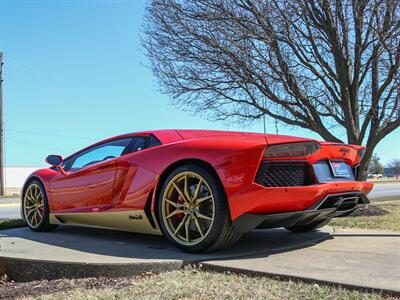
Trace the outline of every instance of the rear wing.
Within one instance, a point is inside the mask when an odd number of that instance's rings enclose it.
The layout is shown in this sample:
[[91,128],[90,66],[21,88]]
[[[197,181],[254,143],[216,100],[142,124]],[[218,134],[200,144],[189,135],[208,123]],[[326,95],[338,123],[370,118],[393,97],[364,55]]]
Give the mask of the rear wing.
[[364,146],[346,144],[334,143],[324,142],[320,142],[321,147],[318,155],[326,158],[327,159],[333,160],[337,159],[345,162],[352,166],[359,164],[364,154],[366,147]]

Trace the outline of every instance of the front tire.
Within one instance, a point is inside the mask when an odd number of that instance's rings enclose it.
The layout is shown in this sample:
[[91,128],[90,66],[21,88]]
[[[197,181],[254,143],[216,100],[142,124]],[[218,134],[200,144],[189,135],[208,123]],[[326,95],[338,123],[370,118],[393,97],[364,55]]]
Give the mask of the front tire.
[[49,223],[49,209],[46,192],[41,182],[37,180],[32,180],[26,188],[23,196],[22,209],[24,219],[29,228],[34,231],[41,232],[50,231],[58,227]]
[[158,217],[161,229],[164,235],[179,248],[188,252],[198,252],[211,251],[231,246],[237,242],[241,235],[235,231],[232,227],[229,210],[224,191],[218,181],[210,172],[203,168],[196,165],[189,164],[178,167],[169,174],[162,186],[158,197],[157,208]]

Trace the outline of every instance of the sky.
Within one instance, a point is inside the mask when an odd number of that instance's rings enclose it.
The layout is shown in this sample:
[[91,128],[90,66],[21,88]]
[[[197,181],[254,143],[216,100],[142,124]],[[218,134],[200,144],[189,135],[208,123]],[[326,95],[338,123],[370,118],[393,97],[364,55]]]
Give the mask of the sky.
[[[160,93],[140,41],[140,34],[146,1],[138,0],[123,1],[113,0],[106,1],[50,0],[0,0],[0,49],[3,53],[3,90],[5,134],[5,166],[45,166],[44,159],[49,154],[59,154],[66,156],[101,139],[120,134],[144,130],[175,128],[237,130],[263,132],[263,120],[258,121],[246,127],[220,122],[214,122],[178,109],[170,105],[168,97]],[[400,128],[379,144],[376,150],[384,164],[400,155]],[[315,133],[278,124],[278,133],[321,139]],[[267,119],[267,132],[276,134],[274,121]],[[345,134],[342,130],[338,136],[344,138]]]

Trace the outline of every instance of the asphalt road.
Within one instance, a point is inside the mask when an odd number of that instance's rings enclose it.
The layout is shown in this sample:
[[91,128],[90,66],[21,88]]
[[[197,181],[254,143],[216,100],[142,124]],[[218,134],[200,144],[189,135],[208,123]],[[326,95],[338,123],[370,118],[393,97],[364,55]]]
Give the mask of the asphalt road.
[[371,199],[376,198],[390,196],[400,196],[400,184],[398,183],[396,184],[384,184],[376,185],[370,193],[369,196]]
[[9,219],[20,218],[20,210],[18,206],[16,208],[15,206],[11,207],[4,207],[4,206],[0,204],[0,219]]
[[[19,201],[19,197],[8,197],[0,199],[0,219],[11,218],[19,218],[20,216]],[[369,195],[369,198],[372,199],[381,197],[394,196],[400,196],[400,184],[382,184],[375,186]]]

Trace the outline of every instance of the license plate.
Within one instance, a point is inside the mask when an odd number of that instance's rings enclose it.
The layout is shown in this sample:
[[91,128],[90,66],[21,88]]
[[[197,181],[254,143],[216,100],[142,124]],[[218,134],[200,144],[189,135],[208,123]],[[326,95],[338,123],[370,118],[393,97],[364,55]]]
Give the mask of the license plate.
[[336,177],[343,177],[347,178],[350,177],[351,174],[350,173],[351,169],[349,167],[345,162],[339,161],[330,161],[330,164],[332,172],[335,178]]

